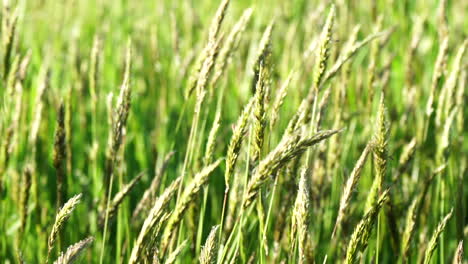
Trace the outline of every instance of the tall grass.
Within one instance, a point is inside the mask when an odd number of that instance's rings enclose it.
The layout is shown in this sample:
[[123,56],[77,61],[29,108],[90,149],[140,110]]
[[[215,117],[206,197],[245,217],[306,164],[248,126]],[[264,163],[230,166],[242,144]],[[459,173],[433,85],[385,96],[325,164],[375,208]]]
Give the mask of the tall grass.
[[466,178],[468,165],[466,87],[468,75],[466,1],[429,0],[395,1],[262,0],[138,1],[45,1],[3,0],[0,15],[0,263],[280,263],[464,263],[464,239],[468,233]]

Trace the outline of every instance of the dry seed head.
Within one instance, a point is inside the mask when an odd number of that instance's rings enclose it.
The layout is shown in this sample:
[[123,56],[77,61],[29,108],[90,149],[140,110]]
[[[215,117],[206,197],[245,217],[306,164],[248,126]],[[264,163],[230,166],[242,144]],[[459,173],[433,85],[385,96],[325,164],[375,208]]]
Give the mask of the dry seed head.
[[432,236],[425,251],[424,264],[429,264],[432,256],[435,250],[438,245],[438,239],[442,232],[443,232],[448,221],[451,217],[453,212],[453,207],[450,212],[444,217],[437,227]]
[[348,245],[345,261],[345,263],[350,264],[356,263],[357,257],[357,253],[366,249],[371,232],[374,224],[377,218],[380,209],[386,201],[388,197],[388,190],[386,190],[380,197],[377,202],[365,215],[359,223],[352,234],[351,239]]
[[269,153],[258,165],[251,179],[248,184],[246,193],[244,199],[243,206],[248,207],[257,195],[260,188],[267,180],[269,177],[274,175],[279,169],[283,167],[292,159],[299,156],[300,154],[304,153],[307,148],[316,144],[341,131],[339,130],[325,130],[317,132],[314,136],[307,138],[303,138],[297,133],[293,135],[286,135],[274,150]]
[[67,249],[65,253],[62,252],[58,258],[54,263],[55,264],[70,264],[74,263],[79,256],[83,251],[85,249],[91,245],[94,240],[94,238],[93,237],[89,237],[85,239],[78,242],[78,243],[74,244]]
[[349,177],[346,183],[341,199],[338,213],[337,218],[333,232],[332,237],[334,236],[337,230],[340,226],[345,216],[350,202],[351,196],[356,187],[359,180],[361,176],[361,172],[366,162],[368,156],[371,150],[371,144],[368,143],[365,148],[358,160]]
[[203,168],[200,172],[195,175],[190,184],[186,187],[171,216],[169,219],[162,238],[161,246],[162,256],[166,251],[167,247],[173,234],[173,232],[178,226],[183,216],[189,205],[195,198],[202,186],[206,184],[209,176],[213,170],[221,163],[221,158],[215,162]]
[[234,171],[235,165],[240,154],[240,150],[242,142],[246,132],[247,124],[253,100],[250,100],[248,104],[245,107],[239,118],[236,123],[229,145],[226,160],[225,183],[228,189],[229,188],[231,175],[232,175]]
[[201,264],[211,264],[216,262],[216,243],[215,239],[216,237],[216,233],[219,227],[219,225],[213,227],[201,251],[199,260]]
[[159,223],[166,222],[161,220],[163,216],[166,207],[178,188],[181,182],[181,176],[171,183],[164,191],[155,202],[143,224],[141,230],[135,243],[132,250],[129,262],[130,264],[138,262],[141,252],[143,249],[146,240],[151,231],[154,229],[156,223],[159,221]]
[[72,212],[75,208],[78,203],[79,203],[82,196],[81,194],[78,194],[68,200],[58,212],[48,240],[48,252],[46,262],[47,264],[51,252],[54,246],[56,240],[65,222],[70,216]]

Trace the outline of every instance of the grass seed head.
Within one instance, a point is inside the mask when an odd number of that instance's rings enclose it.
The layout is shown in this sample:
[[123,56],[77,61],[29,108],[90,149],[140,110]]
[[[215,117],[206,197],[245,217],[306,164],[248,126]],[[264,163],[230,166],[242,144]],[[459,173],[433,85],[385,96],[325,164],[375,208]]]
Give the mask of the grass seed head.
[[94,238],[93,237],[89,237],[83,240],[82,240],[77,243],[70,246],[65,252],[65,253],[62,252],[58,258],[54,263],[55,264],[71,264],[75,262],[79,256],[85,249],[91,245],[94,240]]
[[216,248],[216,240],[215,242],[217,231],[219,227],[220,226],[217,226],[213,227],[201,251],[199,260],[201,264],[211,264],[216,262],[216,253],[217,255]]
[[52,250],[54,246],[55,242],[67,219],[68,219],[75,208],[80,201],[82,196],[81,194],[78,194],[69,199],[58,212],[53,226],[49,236],[48,243],[48,252],[46,260],[47,264]]
[[444,230],[447,223],[451,217],[453,213],[453,207],[451,210],[441,221],[434,232],[429,242],[425,251],[424,258],[424,264],[429,264],[431,260],[433,254],[438,245],[438,239]]

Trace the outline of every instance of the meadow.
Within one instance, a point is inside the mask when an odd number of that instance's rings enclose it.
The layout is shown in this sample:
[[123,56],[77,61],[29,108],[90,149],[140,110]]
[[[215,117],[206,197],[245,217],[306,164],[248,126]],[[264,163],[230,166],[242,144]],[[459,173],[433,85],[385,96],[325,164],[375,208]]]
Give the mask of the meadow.
[[179,0],[114,0],[2,0],[0,16],[0,263],[263,263],[464,263],[464,239],[468,234],[468,177],[467,84],[468,78],[468,0],[366,0],[360,1],[330,0]]

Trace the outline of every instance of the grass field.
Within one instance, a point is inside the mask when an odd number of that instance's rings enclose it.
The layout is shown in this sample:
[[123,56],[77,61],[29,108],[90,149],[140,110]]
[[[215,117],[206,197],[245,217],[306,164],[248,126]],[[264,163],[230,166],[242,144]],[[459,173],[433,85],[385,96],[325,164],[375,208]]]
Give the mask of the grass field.
[[467,95],[468,67],[468,0],[365,0],[361,1],[295,0],[201,0],[197,1],[141,0],[4,0],[1,6],[0,99],[0,263],[425,263],[464,263],[463,239],[468,235],[468,168]]

